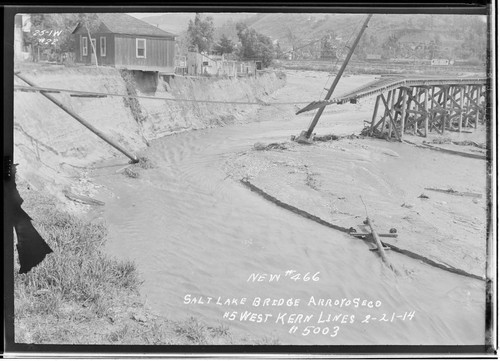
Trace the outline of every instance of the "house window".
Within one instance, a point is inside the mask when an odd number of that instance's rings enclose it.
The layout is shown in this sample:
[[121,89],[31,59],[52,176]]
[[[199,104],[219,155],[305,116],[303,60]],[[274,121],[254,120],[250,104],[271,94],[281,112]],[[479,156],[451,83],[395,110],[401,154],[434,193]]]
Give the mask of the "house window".
[[100,37],[100,55],[101,57],[105,57],[106,55],[106,37]]
[[92,40],[91,38],[92,44],[91,53],[94,54],[94,49],[96,49],[96,40],[94,37]]
[[88,38],[86,37],[82,37],[82,54],[83,56],[87,56],[88,54]]
[[146,58],[146,39],[136,39],[136,57],[139,58]]

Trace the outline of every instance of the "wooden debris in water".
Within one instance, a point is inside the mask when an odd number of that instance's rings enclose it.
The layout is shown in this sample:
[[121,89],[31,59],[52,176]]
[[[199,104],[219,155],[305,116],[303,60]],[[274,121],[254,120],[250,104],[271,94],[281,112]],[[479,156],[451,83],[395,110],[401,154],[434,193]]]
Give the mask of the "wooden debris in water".
[[148,169],[155,168],[155,164],[148,158],[144,156],[139,156],[138,158],[139,162],[136,165],[143,169]]
[[134,170],[129,167],[127,168],[126,168],[124,172],[128,177],[133,178],[139,178],[139,174],[138,172]]
[[[380,237],[398,238],[398,234],[396,233],[381,233],[377,235]],[[364,233],[354,232],[350,232],[349,235],[362,238],[366,238],[365,237],[370,235],[370,233]]]
[[385,249],[381,242],[379,238],[379,236],[375,229],[371,220],[369,217],[366,217],[366,222],[370,228],[372,233],[373,239],[374,239],[380,255],[384,263],[392,270],[397,274],[399,275],[400,273],[390,261],[387,256],[385,252]]
[[260,142],[256,142],[253,147],[255,150],[264,151],[273,149],[284,150],[288,149],[286,145],[286,143],[271,143],[267,144]]
[[477,198],[482,198],[482,194],[470,192],[462,192],[456,191],[451,188],[447,189],[431,188],[426,188],[424,189],[448,194],[460,196],[465,196]]
[[91,98],[103,98],[107,97],[106,95],[96,94],[70,94],[70,97],[74,97]]
[[76,194],[68,190],[64,190],[63,192],[66,197],[71,200],[74,201],[90,205],[99,206],[104,206],[105,204],[104,202],[97,200],[87,196],[79,195]]
[[338,140],[339,138],[340,137],[333,134],[326,134],[328,135],[317,136],[313,136],[313,140],[316,141],[322,141],[324,142],[334,140]]

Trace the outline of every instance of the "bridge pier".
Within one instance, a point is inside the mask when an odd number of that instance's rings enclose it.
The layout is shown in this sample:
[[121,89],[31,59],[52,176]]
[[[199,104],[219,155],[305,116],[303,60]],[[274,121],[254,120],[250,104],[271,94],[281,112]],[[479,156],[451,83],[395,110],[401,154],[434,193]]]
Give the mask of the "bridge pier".
[[411,134],[426,137],[433,132],[443,134],[447,131],[463,132],[467,128],[477,128],[478,122],[485,123],[485,101],[486,89],[485,85],[469,85],[460,83],[458,84],[406,85],[383,92],[377,96],[369,132],[371,136],[390,139],[394,138],[401,140],[405,134]]

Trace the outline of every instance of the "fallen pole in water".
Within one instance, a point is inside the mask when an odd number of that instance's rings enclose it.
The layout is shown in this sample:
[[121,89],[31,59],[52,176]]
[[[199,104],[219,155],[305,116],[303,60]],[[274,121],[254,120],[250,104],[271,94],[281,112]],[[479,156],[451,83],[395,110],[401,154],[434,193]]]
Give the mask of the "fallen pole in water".
[[430,144],[419,144],[411,142],[407,140],[404,140],[405,143],[412,145],[416,147],[446,153],[465,157],[469,158],[487,160],[491,160],[491,156],[487,157],[486,155],[482,154],[473,154],[468,152],[454,151],[456,150],[447,149],[440,147],[434,146]]
[[[120,145],[108,137],[84,119],[67,107],[57,99],[43,91],[40,91],[40,93],[59,107],[99,137],[113,147],[125,155],[132,160],[132,163],[138,163],[139,161],[137,157],[133,154],[129,152]],[[36,85],[22,76],[18,73],[15,73],[16,76],[32,87],[36,87]]]
[[366,219],[366,223],[367,223],[371,230],[372,235],[378,249],[378,251],[384,263],[392,270],[397,274],[399,275],[400,273],[390,261],[387,256],[385,252],[384,247],[381,242],[379,238],[379,236],[374,227],[372,222],[368,216]]

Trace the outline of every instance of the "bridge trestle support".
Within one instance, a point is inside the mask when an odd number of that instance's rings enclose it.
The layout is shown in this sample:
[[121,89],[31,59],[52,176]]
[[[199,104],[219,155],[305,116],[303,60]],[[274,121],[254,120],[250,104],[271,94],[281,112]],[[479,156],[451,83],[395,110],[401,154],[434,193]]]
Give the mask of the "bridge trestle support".
[[431,85],[403,86],[378,95],[376,99],[371,123],[368,135],[381,138],[402,140],[405,134],[409,134],[426,137],[431,133],[443,134],[447,131],[462,132],[469,128],[477,128],[478,124],[484,124],[486,120],[486,85],[447,84],[443,85]]

